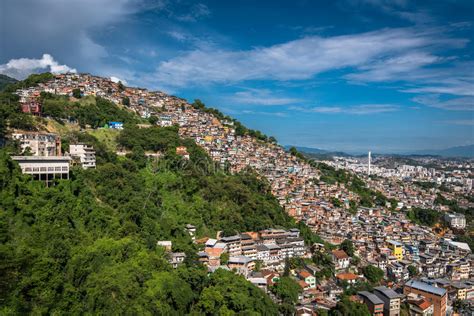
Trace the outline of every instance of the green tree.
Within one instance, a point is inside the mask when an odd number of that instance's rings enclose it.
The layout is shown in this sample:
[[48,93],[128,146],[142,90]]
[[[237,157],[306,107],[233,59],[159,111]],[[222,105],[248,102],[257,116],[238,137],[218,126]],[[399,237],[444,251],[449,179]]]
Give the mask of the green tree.
[[81,90],[78,88],[76,88],[72,90],[72,96],[75,98],[80,99],[82,97]]
[[408,268],[407,267],[410,277],[414,277],[418,275],[418,270],[415,266],[411,265],[409,265]]
[[372,265],[369,265],[363,268],[363,273],[367,280],[373,284],[379,283],[383,278],[384,276],[384,271],[379,268]]
[[279,280],[271,289],[271,290],[283,303],[290,304],[294,304],[297,302],[299,294],[302,290],[298,283],[292,278],[287,276],[282,276]]
[[354,255],[354,251],[355,251],[354,245],[352,241],[348,239],[346,239],[340,244],[339,249],[344,251],[351,257],[355,256]]
[[130,98],[126,96],[127,97],[123,97],[122,100],[122,104],[126,106],[130,106]]

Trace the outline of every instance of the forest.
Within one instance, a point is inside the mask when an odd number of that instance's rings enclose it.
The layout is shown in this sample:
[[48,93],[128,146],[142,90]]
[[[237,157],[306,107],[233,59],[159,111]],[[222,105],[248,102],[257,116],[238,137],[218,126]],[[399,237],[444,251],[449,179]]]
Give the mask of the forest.
[[[279,307],[264,292],[233,272],[221,270],[209,275],[204,267],[197,262],[196,253],[198,249],[184,229],[189,222],[198,227],[198,236],[214,236],[219,231],[226,235],[272,227],[299,227],[307,242],[322,241],[304,225],[296,223],[285,213],[271,193],[268,184],[250,170],[236,174],[231,174],[215,166],[207,154],[190,139],[180,139],[176,127],[140,129],[130,122],[119,136],[118,144],[130,151],[126,157],[119,157],[93,136],[85,132],[72,132],[63,138],[64,145],[74,140],[92,144],[96,149],[98,168],[93,170],[72,169],[70,180],[58,180],[54,186],[49,187],[22,174],[9,155],[18,152],[17,144],[11,143],[0,151],[0,313],[7,315],[26,314],[80,314],[89,313],[181,315],[186,314],[277,314]],[[177,269],[172,269],[167,260],[168,254],[155,244],[159,240],[172,240],[173,250],[187,253],[186,263]],[[185,161],[174,152],[177,145],[188,147],[191,160]],[[158,160],[151,160],[144,155],[149,150],[162,152],[163,156]],[[6,119],[19,114],[16,108],[12,108]]]

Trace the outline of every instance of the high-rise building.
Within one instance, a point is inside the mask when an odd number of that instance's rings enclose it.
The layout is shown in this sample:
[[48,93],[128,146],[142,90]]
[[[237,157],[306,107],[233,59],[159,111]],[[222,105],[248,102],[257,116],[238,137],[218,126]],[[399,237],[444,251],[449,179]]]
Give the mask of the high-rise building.
[[368,174],[370,177],[371,171],[371,151],[369,151],[368,154]]

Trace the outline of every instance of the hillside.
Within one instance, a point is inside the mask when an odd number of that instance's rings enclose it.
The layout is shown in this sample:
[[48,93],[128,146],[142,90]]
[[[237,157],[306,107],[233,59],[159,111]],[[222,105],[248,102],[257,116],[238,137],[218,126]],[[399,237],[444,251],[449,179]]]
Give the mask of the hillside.
[[8,76],[4,75],[5,74],[0,74],[0,91],[2,90],[7,86],[13,83],[17,82],[17,80]]
[[[153,127],[141,129],[136,126],[144,119],[107,100],[98,97],[77,103],[66,98],[53,95],[43,95],[44,109],[50,118],[35,118],[18,110],[18,98],[5,92],[1,100],[11,100],[8,107],[2,107],[2,131],[7,135],[12,128],[30,130],[52,131],[61,134],[64,149],[73,140],[92,145],[96,150],[98,167],[94,170],[73,169],[70,180],[58,180],[55,186],[49,188],[24,176],[8,155],[18,153],[17,143],[9,142],[0,152],[0,258],[0,298],[2,314],[78,314],[107,312],[113,314],[161,314],[165,315],[234,313],[276,315],[279,307],[264,292],[233,272],[219,270],[211,275],[196,260],[198,248],[184,228],[189,222],[197,227],[197,237],[214,236],[218,230],[226,235],[275,227],[299,227],[307,242],[320,241],[302,224],[298,224],[286,213],[272,194],[268,183],[251,170],[229,173],[217,166],[204,150],[191,139],[181,137],[177,127]],[[155,244],[159,240],[171,240],[174,252],[186,252],[186,262],[177,269],[172,269],[168,261],[168,254]],[[119,132],[94,128],[113,118],[119,117],[127,123],[125,129]],[[191,158],[187,161],[176,154],[176,146],[186,146]],[[160,160],[149,160],[144,153],[152,151],[161,155]],[[117,146],[129,153],[120,157],[113,151]],[[74,123],[60,118],[74,116]]]

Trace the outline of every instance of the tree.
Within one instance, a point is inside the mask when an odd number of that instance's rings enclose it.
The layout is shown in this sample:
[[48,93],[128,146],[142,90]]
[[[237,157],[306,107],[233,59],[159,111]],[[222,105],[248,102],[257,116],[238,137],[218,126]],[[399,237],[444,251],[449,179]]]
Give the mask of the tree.
[[220,256],[220,264],[223,265],[227,265],[229,260],[229,253],[227,252],[223,252]]
[[414,277],[418,275],[418,270],[415,266],[411,265],[409,265],[408,268],[407,267],[410,277]]
[[72,90],[72,95],[73,97],[78,99],[82,97],[81,90],[78,88],[76,88]]
[[130,106],[130,99],[127,95],[126,97],[123,97],[122,100],[122,104],[126,106]]
[[121,92],[125,90],[125,87],[121,81],[119,81],[117,85],[118,87],[119,92]]
[[371,315],[366,305],[356,302],[351,301],[348,297],[343,297],[337,304],[335,308],[331,309],[329,313],[330,316],[341,316],[339,315],[348,316],[367,316]]
[[346,239],[340,244],[339,249],[344,251],[351,257],[355,256],[354,255],[354,251],[355,251],[354,245],[352,241],[348,239]]
[[384,275],[384,271],[379,268],[372,265],[369,265],[363,268],[363,273],[364,275],[370,283],[374,284],[378,283],[383,279]]
[[287,276],[282,276],[279,280],[271,289],[272,292],[284,303],[290,304],[294,304],[297,302],[299,294],[302,290],[298,283],[292,278]]

